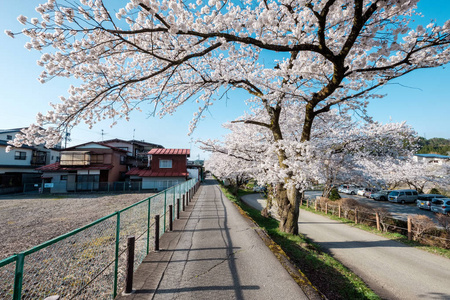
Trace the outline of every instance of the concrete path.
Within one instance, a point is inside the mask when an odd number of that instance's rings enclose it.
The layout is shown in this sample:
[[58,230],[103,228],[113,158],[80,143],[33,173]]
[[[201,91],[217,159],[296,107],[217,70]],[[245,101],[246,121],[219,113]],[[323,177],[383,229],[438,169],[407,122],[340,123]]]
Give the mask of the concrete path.
[[[415,248],[406,246],[398,242],[387,239],[310,212],[301,210],[299,220],[299,231],[328,251],[337,259],[363,279],[374,291],[384,299],[450,299],[450,260]],[[251,205],[255,206],[255,197],[244,198],[244,201],[249,201]]]
[[183,220],[175,222],[176,226],[174,231],[163,235],[160,252],[150,254],[136,271],[132,294],[118,297],[122,300],[153,299],[287,299],[309,299],[265,244],[256,231],[254,224],[242,216],[237,209],[222,193],[213,180],[207,180],[205,184],[201,186],[188,208],[190,215],[182,214],[184,221],[184,225],[180,225]]

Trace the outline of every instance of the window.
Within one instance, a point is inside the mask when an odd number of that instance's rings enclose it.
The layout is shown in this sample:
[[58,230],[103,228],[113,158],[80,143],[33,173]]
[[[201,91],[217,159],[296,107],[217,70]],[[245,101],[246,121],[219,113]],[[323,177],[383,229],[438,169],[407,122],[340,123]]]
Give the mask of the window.
[[61,181],[66,180],[67,180],[67,175],[61,175],[60,178]]
[[408,191],[407,190],[406,195],[410,196],[413,195],[412,192]]
[[125,165],[126,163],[126,156],[120,156],[120,163],[121,165]]
[[104,155],[102,154],[91,154],[91,158],[90,162],[93,164],[102,164],[104,161]]
[[160,160],[159,163],[159,167],[162,168],[172,168],[172,160]]
[[7,140],[12,140],[12,135],[7,135]]
[[26,160],[26,152],[20,151],[15,151],[15,160]]

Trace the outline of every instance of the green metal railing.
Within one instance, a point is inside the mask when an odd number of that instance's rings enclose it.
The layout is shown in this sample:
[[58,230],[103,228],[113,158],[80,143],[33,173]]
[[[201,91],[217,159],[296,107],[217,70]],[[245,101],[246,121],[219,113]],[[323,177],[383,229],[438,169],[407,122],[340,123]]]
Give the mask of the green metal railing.
[[125,254],[127,237],[132,235],[136,237],[134,269],[136,269],[145,257],[151,251],[153,246],[151,242],[154,238],[154,216],[160,214],[162,225],[159,233],[160,237],[165,231],[169,205],[175,210],[176,198],[182,199],[182,195],[192,189],[197,182],[196,178],[179,184],[121,210],[97,220],[85,226],[48,241],[40,245],[0,261],[0,299],[44,299],[49,296],[58,295],[63,299],[113,299],[124,284],[126,260]]

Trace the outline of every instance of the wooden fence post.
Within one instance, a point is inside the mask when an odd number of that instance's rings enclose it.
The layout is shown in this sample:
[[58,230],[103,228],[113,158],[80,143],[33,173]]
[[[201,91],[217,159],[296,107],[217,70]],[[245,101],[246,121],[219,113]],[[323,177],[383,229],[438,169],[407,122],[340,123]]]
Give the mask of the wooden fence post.
[[375,213],[376,218],[376,222],[377,230],[380,231],[381,231],[380,221],[380,217],[378,212]]
[[355,224],[358,224],[358,212],[356,208],[355,208],[354,212],[355,210]]
[[317,211],[318,202],[316,198],[315,203],[315,211]]
[[412,223],[411,218],[409,215],[407,218],[407,227],[408,235],[407,233],[408,239],[410,242],[412,239]]
[[325,214],[328,214],[328,203],[326,203],[325,206]]
[[338,205],[338,217],[341,218],[341,205]]
[[307,208],[309,208],[309,198],[307,198]]

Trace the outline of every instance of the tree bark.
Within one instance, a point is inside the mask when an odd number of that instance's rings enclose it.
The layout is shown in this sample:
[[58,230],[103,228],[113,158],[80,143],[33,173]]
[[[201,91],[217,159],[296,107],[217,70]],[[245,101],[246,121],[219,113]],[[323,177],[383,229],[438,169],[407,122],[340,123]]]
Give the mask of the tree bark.
[[279,206],[279,210],[280,220],[279,229],[284,232],[293,234],[297,235],[298,233],[299,204],[300,195],[297,189],[294,187],[287,188],[281,187],[281,192],[280,190],[278,194],[277,201]]

